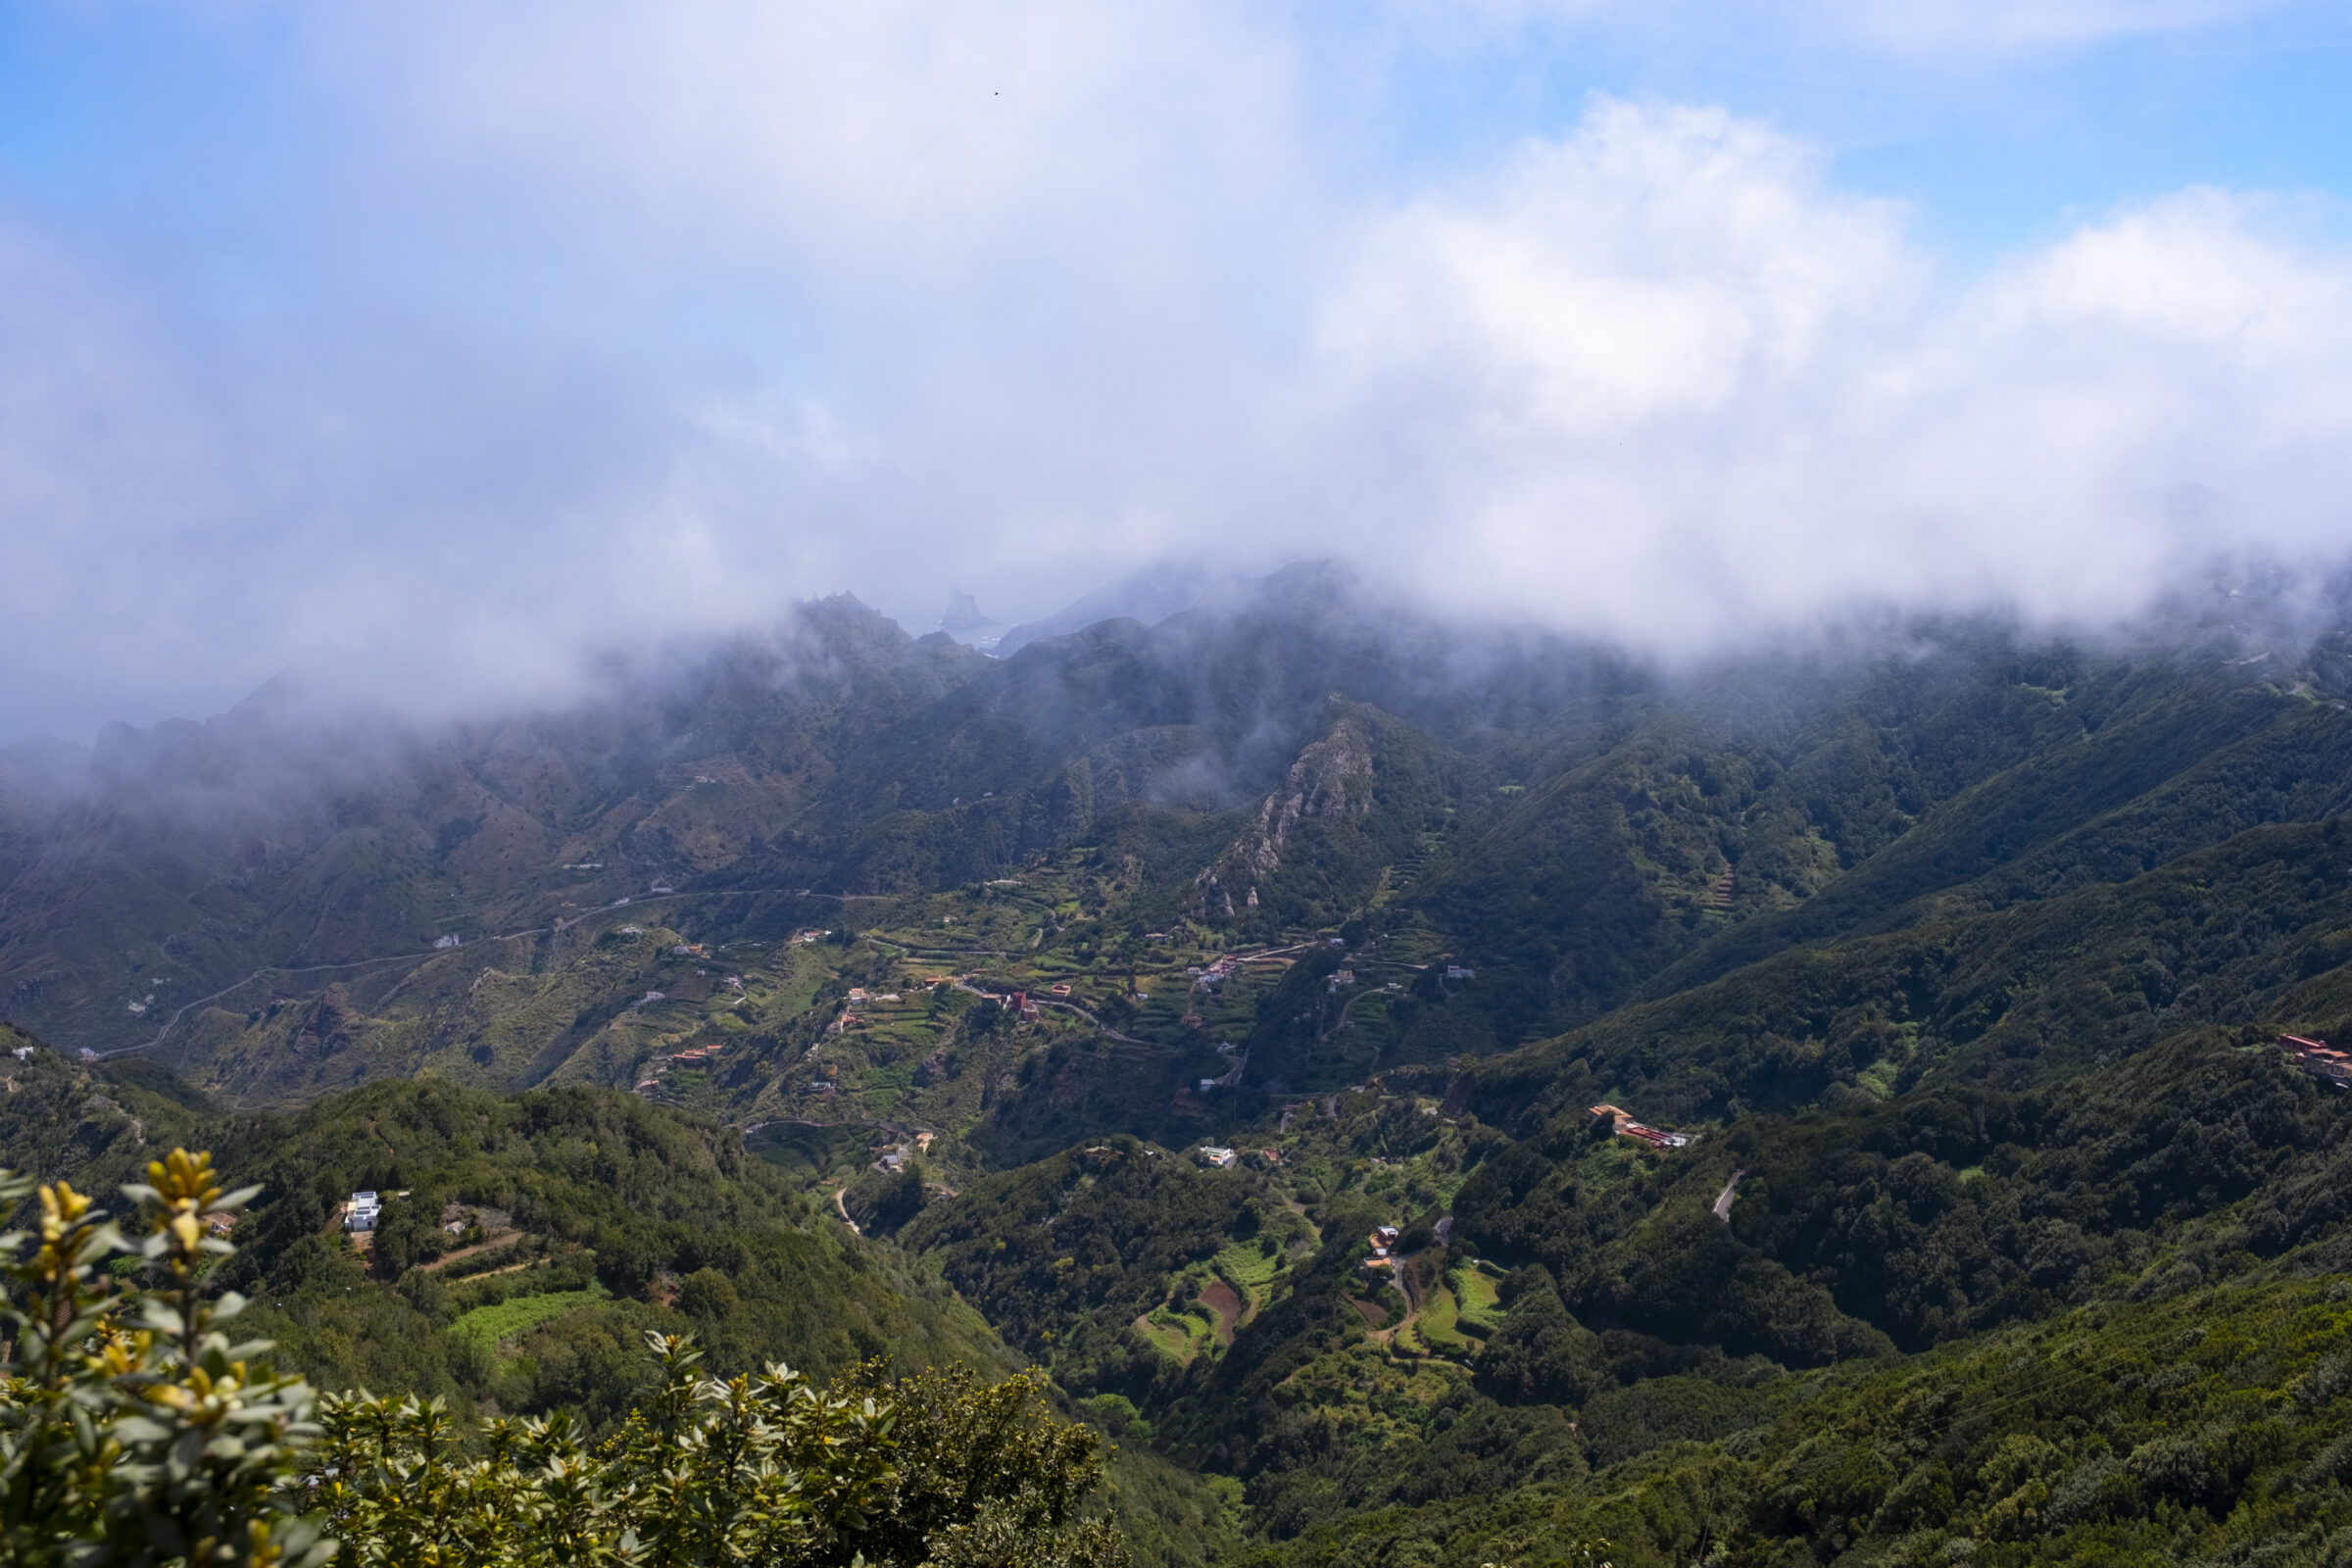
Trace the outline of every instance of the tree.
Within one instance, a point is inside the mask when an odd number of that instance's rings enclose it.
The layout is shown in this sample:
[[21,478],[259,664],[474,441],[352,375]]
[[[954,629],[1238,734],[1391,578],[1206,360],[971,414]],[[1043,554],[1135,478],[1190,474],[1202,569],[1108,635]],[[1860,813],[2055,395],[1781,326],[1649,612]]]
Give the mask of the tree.
[[925,1174],[920,1162],[908,1162],[898,1171],[885,1178],[869,1203],[867,1219],[869,1229],[879,1234],[894,1235],[920,1212],[925,1202]]
[[1540,1401],[1580,1405],[1599,1385],[1603,1357],[1598,1339],[1576,1321],[1563,1304],[1549,1272],[1538,1263],[1519,1271],[1510,1282],[1512,1301],[1500,1330],[1491,1338],[1476,1363],[1480,1383],[1498,1399],[1512,1403]]

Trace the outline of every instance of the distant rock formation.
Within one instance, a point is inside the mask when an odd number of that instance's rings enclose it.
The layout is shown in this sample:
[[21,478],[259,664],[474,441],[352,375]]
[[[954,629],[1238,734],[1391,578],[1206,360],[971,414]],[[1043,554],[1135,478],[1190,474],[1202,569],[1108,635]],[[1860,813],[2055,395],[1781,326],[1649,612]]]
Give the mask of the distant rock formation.
[[960,590],[951,590],[947,607],[938,623],[938,628],[957,641],[984,652],[994,649],[1011,627],[987,615],[977,604],[973,596]]

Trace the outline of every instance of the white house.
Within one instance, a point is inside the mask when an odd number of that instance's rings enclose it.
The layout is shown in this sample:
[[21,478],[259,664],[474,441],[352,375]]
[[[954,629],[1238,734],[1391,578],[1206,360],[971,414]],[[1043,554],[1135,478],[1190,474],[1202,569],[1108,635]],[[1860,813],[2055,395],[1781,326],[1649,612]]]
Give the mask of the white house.
[[1202,1146],[1199,1152],[1203,1163],[1215,1168],[1231,1168],[1236,1164],[1238,1156],[1234,1149],[1211,1146]]

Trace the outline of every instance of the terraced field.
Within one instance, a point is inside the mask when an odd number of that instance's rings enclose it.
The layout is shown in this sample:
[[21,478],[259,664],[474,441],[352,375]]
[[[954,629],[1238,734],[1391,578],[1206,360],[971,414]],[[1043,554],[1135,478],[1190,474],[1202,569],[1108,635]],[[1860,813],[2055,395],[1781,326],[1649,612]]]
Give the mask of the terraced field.
[[1241,1320],[1247,1322],[1269,1303],[1279,1280],[1288,1267],[1287,1251],[1278,1247],[1268,1253],[1259,1241],[1233,1242],[1221,1250],[1208,1265],[1215,1275],[1236,1290],[1243,1306]]
[[[1187,1365],[1221,1342],[1218,1323],[1208,1308],[1190,1309],[1180,1312],[1163,1305],[1136,1319],[1133,1325],[1138,1334],[1157,1351],[1182,1365]],[[1222,1342],[1230,1342],[1230,1330],[1222,1336]]]
[[1460,1265],[1447,1272],[1446,1283],[1457,1305],[1457,1322],[1463,1332],[1483,1338],[1499,1328],[1505,1310],[1498,1298],[1499,1277],[1491,1264]]
[[517,1297],[465,1312],[451,1324],[450,1332],[494,1352],[501,1345],[545,1322],[611,1295],[601,1283],[586,1289]]

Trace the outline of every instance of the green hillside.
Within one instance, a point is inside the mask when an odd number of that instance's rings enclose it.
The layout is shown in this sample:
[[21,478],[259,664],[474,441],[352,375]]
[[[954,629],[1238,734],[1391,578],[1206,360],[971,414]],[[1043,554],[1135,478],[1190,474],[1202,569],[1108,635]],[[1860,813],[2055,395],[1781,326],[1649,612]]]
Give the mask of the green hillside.
[[[576,1089],[502,1098],[435,1080],[382,1084],[320,1102],[292,1116],[225,1116],[162,1101],[133,1082],[107,1082],[42,1049],[21,1068],[5,1105],[10,1165],[103,1193],[170,1145],[212,1147],[219,1162],[264,1190],[236,1226],[237,1254],[226,1281],[255,1299],[248,1321],[322,1386],[418,1390],[518,1413],[568,1405],[613,1420],[633,1379],[641,1330],[696,1331],[717,1371],[745,1370],[777,1358],[824,1375],[885,1353],[915,1365],[960,1362],[991,1370],[1013,1365],[988,1327],[945,1290],[858,1243],[721,1132],[628,1097]],[[362,1189],[390,1195],[374,1233],[355,1239],[341,1228],[344,1200]],[[451,1328],[476,1309],[504,1305],[514,1328],[492,1340]],[[76,1135],[46,1146],[25,1128],[68,1124]],[[516,1304],[560,1298],[573,1304],[559,1317]]]
[[[1590,1539],[1614,1562],[2334,1562],[2350,1473],[2338,1463],[2351,1096],[2288,1058],[2276,1036],[2352,1037],[2352,747],[2342,640],[2201,629],[2091,647],[1967,623],[1670,677],[1563,642],[1450,632],[1367,603],[1331,568],[1303,567],[1152,628],[1113,621],[991,662],[843,601],[576,710],[422,735],[321,733],[267,696],[220,721],[111,735],[72,789],[0,766],[0,973],[11,1013],[0,1162],[106,1190],[177,1144],[264,1185],[221,1281],[255,1298],[250,1319],[318,1383],[440,1395],[471,1414],[566,1412],[612,1432],[644,1396],[641,1334],[692,1330],[721,1374],[780,1356],[823,1378],[865,1363],[1046,1368],[1059,1401],[1121,1445],[1110,1479],[1140,1550],[1157,1560],[1574,1563]],[[363,1249],[338,1230],[336,1204],[364,1188],[398,1194]],[[1620,1135],[1598,1104],[1675,1136],[1668,1148]]]

